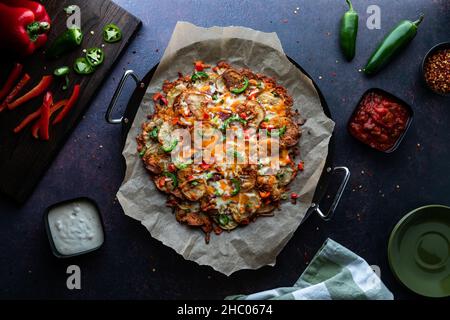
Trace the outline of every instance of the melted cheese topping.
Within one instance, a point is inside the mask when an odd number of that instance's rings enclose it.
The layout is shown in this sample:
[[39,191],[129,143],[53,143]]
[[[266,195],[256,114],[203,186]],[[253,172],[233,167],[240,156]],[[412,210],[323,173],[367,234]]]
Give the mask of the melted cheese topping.
[[[143,125],[147,146],[152,155],[152,159],[162,158],[160,162],[165,161],[164,168],[170,168],[168,155],[161,151],[160,146],[170,146],[173,141],[173,130],[180,127],[192,129],[195,122],[202,122],[201,132],[194,132],[202,137],[201,144],[194,146],[194,141],[187,155],[192,156],[202,151],[203,161],[201,165],[193,163],[192,159],[179,156],[180,161],[176,165],[176,170],[170,173],[177,176],[178,188],[166,191],[175,195],[178,208],[192,212],[215,209],[217,213],[227,215],[231,225],[246,221],[261,207],[266,205],[275,207],[278,198],[271,199],[271,190],[279,195],[286,190],[282,186],[276,175],[280,168],[292,165],[289,148],[281,148],[278,153],[272,155],[270,151],[272,144],[270,134],[264,131],[264,140],[259,133],[259,143],[263,140],[267,141],[266,147],[269,152],[265,158],[260,158],[257,163],[249,163],[250,151],[258,141],[249,135],[250,129],[262,129],[272,130],[281,117],[290,117],[290,111],[283,98],[274,91],[274,84],[272,80],[257,76],[255,80],[250,78],[248,87],[241,93],[233,93],[227,87],[225,79],[229,80],[230,74],[224,75],[226,69],[217,67],[212,70],[208,68],[202,71],[209,76],[202,74],[192,78],[188,76],[178,79],[167,93],[167,107],[159,106],[152,118],[153,125]],[[243,176],[249,177],[249,171],[254,175],[254,186],[240,188]],[[200,200],[186,203],[183,192],[194,193],[198,191]],[[224,139],[227,129],[232,129],[238,141]],[[156,126],[160,129],[156,140],[149,137],[149,133]],[[279,166],[276,170],[270,165],[275,162],[274,156],[279,162]],[[170,174],[162,177],[168,180],[172,179]],[[224,159],[217,154],[217,145]],[[165,120],[171,124],[162,124]],[[280,124],[274,128],[281,129]],[[237,141],[244,142],[238,146]],[[225,160],[234,159],[229,163]],[[187,173],[182,174],[177,169]],[[258,178],[263,178],[262,183]],[[218,221],[216,215],[214,221]]]

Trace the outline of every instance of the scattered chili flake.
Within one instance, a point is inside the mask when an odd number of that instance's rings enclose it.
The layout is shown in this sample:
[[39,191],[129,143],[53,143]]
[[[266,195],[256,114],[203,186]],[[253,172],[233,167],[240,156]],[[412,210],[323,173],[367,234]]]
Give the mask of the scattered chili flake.
[[298,199],[299,197],[299,195],[297,193],[293,192],[291,194],[291,199]]
[[300,171],[304,171],[304,163],[303,161],[299,162],[298,167],[298,168]]
[[429,87],[434,91],[438,93],[445,94],[450,93],[450,49],[443,49],[437,51],[433,54],[427,58],[424,67],[424,73],[425,79]]

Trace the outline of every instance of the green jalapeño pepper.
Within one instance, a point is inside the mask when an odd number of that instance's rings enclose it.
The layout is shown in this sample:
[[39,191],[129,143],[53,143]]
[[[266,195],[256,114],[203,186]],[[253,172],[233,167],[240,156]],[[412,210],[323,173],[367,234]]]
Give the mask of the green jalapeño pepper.
[[51,59],[54,59],[59,57],[62,55],[75,49],[81,44],[83,38],[83,34],[81,30],[77,28],[70,28],[63,33],[59,36],[55,40],[47,51],[46,56]]
[[222,226],[223,226],[227,225],[230,221],[230,219],[227,215],[223,214],[220,214],[218,217],[219,224]]
[[103,50],[99,48],[91,48],[87,50],[86,54],[86,58],[88,62],[91,66],[96,67],[102,64],[104,60],[105,55]]
[[172,180],[173,188],[174,189],[176,189],[178,186],[178,180],[176,175],[170,172],[165,171],[163,174],[163,175]]
[[239,122],[245,125],[247,124],[247,121],[243,119],[242,119],[237,115],[232,115],[224,121],[221,127],[221,130],[226,130],[229,125],[233,122]]
[[169,152],[173,151],[176,147],[178,143],[178,140],[177,139],[173,140],[169,145],[164,145],[161,147],[164,152]]
[[159,131],[159,128],[158,127],[154,127],[152,130],[149,134],[152,139],[157,140]]
[[103,37],[106,42],[110,43],[114,43],[120,41],[122,37],[122,32],[120,28],[117,25],[113,24],[107,24],[103,29]]
[[419,19],[413,22],[408,20],[401,21],[384,39],[379,45],[370,58],[364,69],[364,73],[368,75],[375,74],[384,66],[397,54],[416,36],[418,27],[425,16],[420,15]]
[[142,157],[144,156],[147,150],[147,148],[145,145],[139,153],[139,156]]
[[63,90],[67,90],[67,89],[69,85],[69,78],[70,68],[67,66],[63,66],[54,70],[54,74],[55,76],[60,78],[64,78],[65,82],[65,83],[62,88]]
[[237,195],[240,191],[241,187],[241,183],[239,179],[235,178],[231,179],[231,181],[234,187],[233,191],[231,192],[231,196],[233,196]]
[[237,94],[243,93],[248,87],[249,86],[249,82],[247,78],[244,78],[244,82],[242,86],[243,87],[237,88],[235,88],[231,90],[232,93]]
[[275,130],[267,131],[267,135],[271,137],[282,137],[286,132],[287,128],[288,127],[284,126],[282,128]]
[[74,64],[74,71],[79,74],[82,75],[87,75],[93,73],[95,70],[95,68],[90,65],[86,58],[82,57],[76,60]]
[[343,16],[341,20],[340,35],[340,45],[343,53],[346,59],[350,61],[354,58],[355,54],[357,34],[358,30],[358,14],[353,8],[352,4],[350,0],[346,0],[347,4],[349,5],[349,9]]
[[192,75],[191,80],[192,82],[196,82],[197,80],[204,79],[208,79],[209,77],[207,73],[203,72],[197,72]]

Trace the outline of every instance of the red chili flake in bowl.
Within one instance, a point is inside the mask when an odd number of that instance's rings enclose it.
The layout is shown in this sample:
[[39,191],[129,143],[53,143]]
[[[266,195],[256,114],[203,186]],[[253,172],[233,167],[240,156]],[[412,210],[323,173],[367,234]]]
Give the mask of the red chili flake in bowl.
[[348,127],[351,134],[357,139],[375,149],[386,152],[390,152],[395,150],[404,134],[410,122],[412,112],[406,104],[392,96],[388,93],[378,89],[374,89],[365,93],[349,122]]
[[438,93],[445,94],[450,93],[450,49],[442,49],[437,51],[433,54],[429,56],[426,60],[424,67],[424,72],[425,80],[428,86],[434,91]]

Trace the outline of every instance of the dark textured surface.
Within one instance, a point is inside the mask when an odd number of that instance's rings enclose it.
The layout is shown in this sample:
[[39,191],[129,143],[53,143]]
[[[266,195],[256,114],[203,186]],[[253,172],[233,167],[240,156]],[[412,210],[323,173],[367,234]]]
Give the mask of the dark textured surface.
[[[27,203],[19,208],[4,200],[0,201],[0,298],[222,298],[228,294],[247,293],[294,283],[327,236],[334,239],[381,268],[382,279],[398,299],[419,298],[396,281],[388,268],[386,250],[388,235],[395,223],[408,211],[422,205],[436,203],[450,205],[450,162],[449,99],[430,94],[422,85],[419,70],[422,57],[430,47],[439,42],[450,40],[450,4],[446,0],[382,1],[369,1],[380,6],[382,11],[382,30],[368,30],[365,26],[367,2],[355,1],[355,6],[361,16],[356,59],[350,64],[344,62],[337,44],[337,28],[340,16],[345,9],[344,1],[230,1],[147,1],[115,0],[143,21],[144,26],[96,97],[87,113]],[[303,224],[279,256],[275,267],[265,267],[260,270],[239,272],[228,278],[210,269],[188,261],[150,237],[144,227],[124,215],[118,203],[114,199],[123,177],[123,168],[119,127],[105,124],[104,112],[119,79],[125,69],[132,68],[142,76],[160,59],[177,20],[191,21],[202,26],[223,25],[241,25],[264,31],[276,31],[286,53],[304,67],[317,81],[327,100],[336,121],[336,165],[347,165],[353,171],[350,183],[333,220],[327,223],[314,216]],[[52,256],[42,222],[45,208],[52,203],[77,196],[89,196],[98,201],[106,224],[106,243],[99,252],[69,261],[59,260]],[[380,87],[393,93],[413,105],[415,113],[414,122],[403,143],[395,153],[387,155],[370,150],[350,137],[346,130],[346,122],[362,93],[370,87]],[[404,18],[415,19],[421,11],[426,16],[416,38],[402,56],[374,78],[368,79],[357,71],[365,62],[375,45],[396,22]],[[82,291],[66,290],[66,267],[72,263],[80,265],[82,272]],[[296,7],[300,8],[298,14],[293,14]]]

